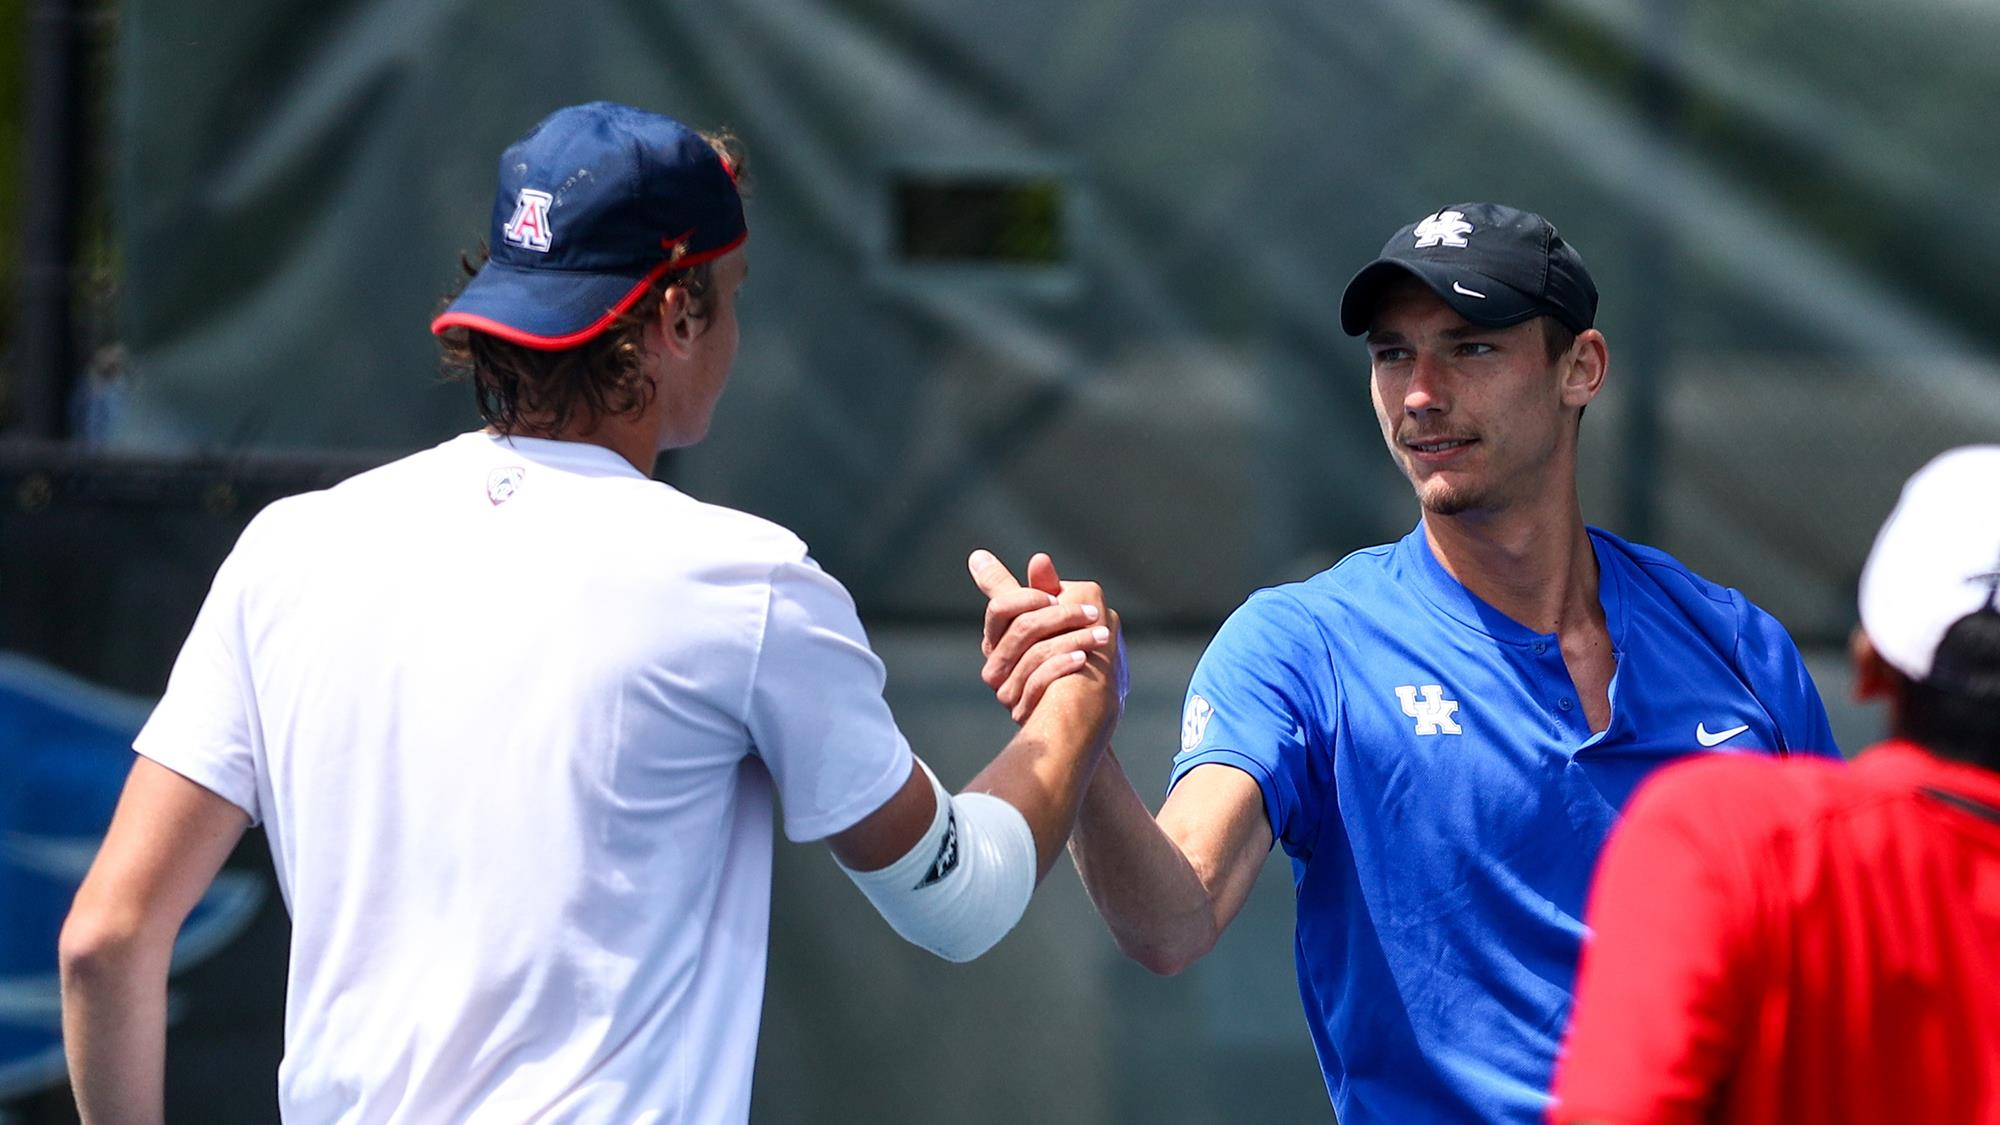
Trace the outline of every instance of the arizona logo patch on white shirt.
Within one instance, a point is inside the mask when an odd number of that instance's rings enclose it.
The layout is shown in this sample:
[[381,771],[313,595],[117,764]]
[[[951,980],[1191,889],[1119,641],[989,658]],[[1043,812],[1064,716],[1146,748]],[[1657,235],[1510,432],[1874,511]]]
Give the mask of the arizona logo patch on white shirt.
[[510,500],[516,493],[525,475],[525,468],[520,466],[505,466],[491,471],[487,477],[486,493],[490,503],[496,507]]

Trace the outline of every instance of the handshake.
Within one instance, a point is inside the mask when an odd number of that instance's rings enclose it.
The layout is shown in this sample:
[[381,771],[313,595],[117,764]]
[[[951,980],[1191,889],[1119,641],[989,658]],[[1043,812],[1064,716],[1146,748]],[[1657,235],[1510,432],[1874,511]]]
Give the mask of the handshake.
[[1043,704],[1063,713],[1069,721],[1085,723],[1095,732],[1090,741],[1097,750],[1107,744],[1123,709],[1129,681],[1118,613],[1106,605],[1101,587],[1095,582],[1062,581],[1050,556],[1041,552],[1029,559],[1024,586],[993,553],[982,549],[972,553],[967,562],[973,581],[988,599],[983,622],[981,678],[1016,722],[1024,725]]
[[892,926],[910,941],[950,960],[971,960],[1000,939],[1023,913],[1035,887],[1066,849],[1120,951],[1158,974],[1174,974],[1205,955],[1246,898],[1272,842],[1257,783],[1239,768],[1199,764],[1178,781],[1157,821],[1109,748],[1129,684],[1119,618],[1095,582],[1063,581],[1048,554],[1033,555],[1021,581],[990,551],[977,550],[967,558],[971,578],[988,600],[983,621],[981,678],[1020,727],[1008,743],[955,797],[922,766],[898,796],[854,828],[829,838],[837,859]]

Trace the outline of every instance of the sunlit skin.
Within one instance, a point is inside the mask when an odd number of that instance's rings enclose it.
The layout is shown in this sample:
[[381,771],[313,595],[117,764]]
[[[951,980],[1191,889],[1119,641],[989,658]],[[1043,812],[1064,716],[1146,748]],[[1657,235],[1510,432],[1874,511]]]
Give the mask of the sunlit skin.
[[1464,320],[1430,290],[1413,280],[1389,288],[1379,303],[1368,337],[1373,401],[1386,443],[1427,513],[1443,516],[1495,516],[1521,509],[1546,511],[1574,506],[1578,410],[1594,396],[1598,385],[1572,373],[1574,352],[1602,350],[1601,338],[1594,330],[1579,338],[1568,354],[1553,363],[1548,359],[1542,322],[1534,320],[1503,328],[1485,328]]
[[1579,413],[1601,390],[1609,362],[1603,335],[1588,329],[1557,359],[1549,359],[1543,323],[1534,320],[1498,329],[1472,325],[1414,278],[1384,291],[1368,334],[1372,396],[1385,441],[1419,497],[1427,540],[1442,566],[1484,602],[1536,632],[1556,634],[1591,728],[1600,731],[1609,721],[1608,685],[1615,666],[1598,596],[1596,560],[1582,517],[1576,482]]
[[[1586,330],[1553,362],[1541,320],[1494,330],[1471,325],[1415,280],[1388,289],[1377,304],[1370,334],[1371,392],[1385,440],[1419,495],[1429,547],[1445,569],[1490,606],[1539,633],[1554,634],[1591,730],[1607,729],[1610,680],[1617,666],[1597,592],[1597,564],[1580,510],[1575,479],[1579,413],[1601,390],[1609,358],[1602,334]],[[1245,903],[1274,841],[1257,779],[1240,767],[1216,762],[1197,765],[1178,780],[1156,817],[1109,752],[1089,786],[1071,845],[1081,879],[1122,952],[1157,974],[1176,974],[1206,955]],[[988,642],[998,635],[1020,655],[1043,633],[1028,617],[1042,602],[989,593]],[[989,654],[989,686],[1008,674]]]
[[740,247],[715,260],[711,268],[713,281],[704,315],[694,316],[685,290],[669,289],[658,316],[646,324],[644,341],[649,365],[659,387],[652,411],[659,428],[656,451],[693,445],[705,438],[738,351],[740,335],[737,308],[738,293],[750,272],[745,249]]
[[707,307],[698,316],[692,296],[680,285],[669,287],[642,326],[643,369],[655,390],[643,411],[573,419],[567,427],[556,431],[530,422],[523,432],[556,439],[594,444],[616,451],[642,473],[650,473],[660,452],[698,443],[706,437],[718,402],[728,381],[739,346],[738,295],[750,271],[745,250],[741,247],[713,261]]

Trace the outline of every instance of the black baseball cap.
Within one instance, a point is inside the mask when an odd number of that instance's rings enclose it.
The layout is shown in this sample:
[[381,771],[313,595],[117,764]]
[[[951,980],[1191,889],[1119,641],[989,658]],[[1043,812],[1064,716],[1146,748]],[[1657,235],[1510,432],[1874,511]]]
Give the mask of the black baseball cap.
[[713,260],[742,245],[748,233],[733,170],[697,132],[665,116],[610,102],[595,102],[557,110],[508,148],[501,158],[492,214],[489,259],[432,326],[433,333],[460,327],[486,332],[528,347],[547,350],[575,347],[602,333],[664,273]]
[[1542,216],[1498,204],[1473,202],[1450,205],[1400,229],[1384,246],[1379,257],[1361,269],[1347,285],[1340,307],[1341,326],[1348,335],[1359,336],[1367,331],[1382,289],[1403,276],[1416,277],[1469,323],[1502,328],[1546,314],[1575,332],[1592,327],[1598,302],[1597,290],[1578,254]]

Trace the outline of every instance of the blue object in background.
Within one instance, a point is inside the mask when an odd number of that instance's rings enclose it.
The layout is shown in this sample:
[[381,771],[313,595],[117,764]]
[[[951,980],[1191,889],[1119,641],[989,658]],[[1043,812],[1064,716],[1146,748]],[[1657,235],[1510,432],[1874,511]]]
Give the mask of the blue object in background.
[[[107,828],[133,758],[131,742],[153,706],[150,701],[102,688],[20,655],[0,652],[0,1102],[63,1081],[57,940],[63,918]],[[224,871],[192,912],[176,942],[173,964],[175,971],[210,957],[244,930],[263,901],[267,889],[256,875]]]

